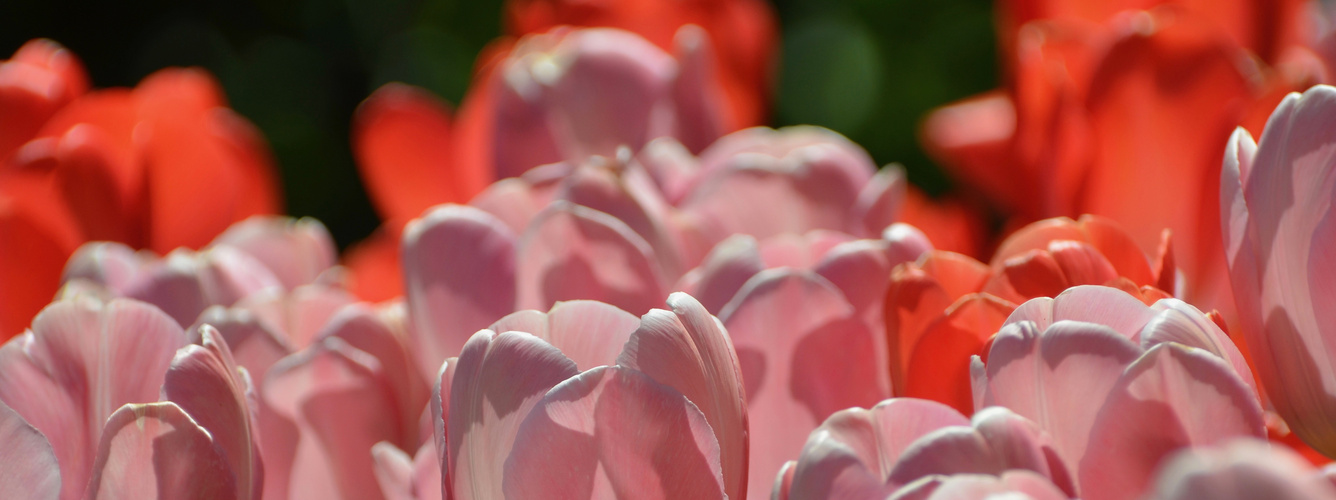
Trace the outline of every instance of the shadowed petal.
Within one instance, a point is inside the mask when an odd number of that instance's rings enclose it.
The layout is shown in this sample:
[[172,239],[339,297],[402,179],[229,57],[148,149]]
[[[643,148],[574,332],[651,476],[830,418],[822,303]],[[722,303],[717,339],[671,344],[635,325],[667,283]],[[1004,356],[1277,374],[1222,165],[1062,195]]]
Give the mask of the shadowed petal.
[[238,490],[224,454],[215,444],[208,432],[193,421],[181,408],[170,402],[126,405],[110,416],[97,451],[97,456],[87,494],[88,499],[126,499],[237,498]]

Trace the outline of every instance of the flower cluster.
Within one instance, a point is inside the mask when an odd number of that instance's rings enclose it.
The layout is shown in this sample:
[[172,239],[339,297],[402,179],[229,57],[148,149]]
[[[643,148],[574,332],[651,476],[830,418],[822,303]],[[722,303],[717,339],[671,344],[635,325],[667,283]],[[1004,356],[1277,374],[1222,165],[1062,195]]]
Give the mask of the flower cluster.
[[0,67],[0,340],[0,498],[33,499],[695,499],[1269,498],[1336,499],[1336,484],[1321,467],[1336,450],[1336,317],[1321,305],[1336,292],[1336,88],[1328,87],[1331,37],[1297,29],[1316,13],[1297,2],[1084,2],[998,0],[1006,88],[935,110],[924,122],[922,140],[965,186],[1005,217],[997,240],[980,244],[982,222],[969,210],[923,197],[895,164],[879,168],[861,147],[833,131],[811,126],[762,128],[775,30],[772,12],[759,0],[606,2],[515,0],[505,6],[510,37],[488,48],[458,112],[423,89],[391,83],[369,96],[353,117],[352,148],[384,226],[341,256],[324,224],[280,215],[274,168],[260,134],[227,107],[216,82],[197,69],[162,69],[131,89],[91,90],[78,58],[52,41],[33,40]]

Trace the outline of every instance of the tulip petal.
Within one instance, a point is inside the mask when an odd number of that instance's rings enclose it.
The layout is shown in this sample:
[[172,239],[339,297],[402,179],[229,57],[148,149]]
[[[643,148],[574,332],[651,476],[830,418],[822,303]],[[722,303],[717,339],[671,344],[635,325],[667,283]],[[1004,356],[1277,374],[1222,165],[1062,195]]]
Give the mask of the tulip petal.
[[33,320],[32,330],[0,347],[0,399],[48,438],[60,464],[63,499],[79,498],[88,483],[94,451],[108,417],[123,404],[157,401],[159,387],[177,349],[185,344],[185,335],[173,320],[147,304],[121,299],[104,304],[85,299],[58,302],[49,306]]
[[1239,439],[1213,449],[1193,449],[1185,450],[1168,459],[1157,475],[1152,498],[1158,500],[1204,498],[1231,500],[1262,498],[1282,500],[1325,499],[1336,499],[1336,489],[1327,478],[1313,469],[1302,457],[1281,447],[1273,447],[1260,440]]
[[[300,434],[290,462],[289,474],[275,473],[278,485],[285,485],[288,494],[309,498],[380,499],[381,492],[374,475],[374,464],[370,449],[381,440],[398,444],[405,431],[399,428],[396,412],[385,410],[396,408],[397,402],[383,375],[384,369],[375,357],[352,346],[339,337],[327,336],[306,350],[285,359],[271,369],[263,389],[265,403],[277,413],[295,425]],[[266,457],[266,464],[275,464]]]
[[238,498],[238,489],[224,453],[217,448],[208,431],[196,424],[181,408],[170,402],[125,405],[109,417],[99,445],[86,499],[121,499]]
[[559,300],[590,299],[607,303],[634,314],[639,314],[649,310],[662,301],[666,286],[656,264],[655,251],[641,238],[620,221],[604,213],[560,201],[554,203],[533,221],[520,242],[517,281],[519,307],[529,309],[546,309]]
[[[459,500],[502,498],[504,466],[517,437],[521,423],[548,390],[565,380],[578,374],[575,364],[554,347],[531,335],[518,332],[494,333],[485,329],[474,335],[464,347],[456,364],[451,385],[445,429],[448,434],[448,475],[454,486],[453,497]],[[526,445],[515,450],[531,448]]]
[[336,250],[334,242],[325,226],[318,221],[310,218],[295,219],[280,217],[253,217],[233,225],[213,240],[212,246],[227,245],[238,249],[250,255],[269,269],[286,289],[291,290],[303,285],[314,283],[320,274],[336,264]]
[[170,369],[165,374],[162,389],[164,399],[175,403],[209,434],[233,476],[239,500],[259,499],[262,493],[264,468],[261,462],[255,414],[249,400],[256,396],[248,376],[238,368],[227,345],[215,329],[206,325],[200,328],[201,345],[188,345],[177,352]]
[[417,216],[430,207],[442,203],[464,203],[484,188],[491,180],[490,172],[455,164],[451,159],[452,131],[448,106],[424,89],[400,83],[390,83],[379,88],[360,105],[355,114],[352,133],[354,150],[361,175],[382,218],[405,220]]
[[[724,309],[720,316],[735,346],[746,388],[750,430],[752,437],[749,471],[750,484],[765,484],[772,481],[785,459],[800,453],[806,435],[833,412],[853,406],[867,407],[887,397],[890,391],[885,369],[878,366],[878,355],[873,352],[875,342],[866,326],[854,316],[854,310],[834,286],[814,273],[784,269],[765,271],[753,277]],[[760,498],[762,493],[754,490],[751,497]]]
[[[344,289],[325,285],[302,285],[289,293],[275,287],[252,294],[237,303],[233,309],[244,311],[267,330],[277,335],[278,339],[293,349],[301,349],[310,344],[338,310],[354,302],[355,298]],[[220,327],[224,334],[228,332]]]
[[0,496],[17,500],[54,500],[59,498],[61,483],[60,470],[52,447],[45,436],[0,400],[0,441],[6,444],[0,452],[0,462],[6,465],[0,469]]
[[891,468],[910,445],[933,431],[950,426],[969,426],[969,420],[950,407],[933,401],[905,398],[885,400],[870,409],[853,408],[836,412],[810,435],[793,471],[789,493],[791,499],[863,498],[888,495],[894,486],[887,483]]
[[684,275],[675,289],[688,293],[699,301],[712,314],[717,314],[734,296],[750,278],[765,269],[766,265],[762,260],[759,247],[755,238],[747,235],[737,234],[719,242],[710,252],[700,266]]
[[747,498],[745,481],[748,477],[749,430],[744,383],[739,361],[730,337],[716,318],[710,315],[698,301],[685,293],[673,293],[667,302],[672,311],[654,309],[642,317],[640,326],[631,336],[617,360],[618,365],[640,371],[656,381],[675,389],[700,410],[709,424],[718,443],[725,491],[730,498]]
[[419,364],[425,379],[435,375],[444,359],[457,355],[470,335],[514,310],[516,306],[516,238],[498,219],[476,208],[454,205],[435,208],[406,228],[402,250],[408,309],[411,316]]
[[504,498],[543,498],[579,500],[593,498],[655,499],[685,498],[702,499],[725,498],[719,460],[719,447],[703,414],[681,394],[633,369],[614,366],[595,368],[554,387],[533,409],[518,429],[516,441],[527,445],[515,448],[505,463]]
[[927,327],[914,349],[908,363],[906,388],[902,396],[917,397],[946,403],[963,413],[970,413],[974,399],[971,394],[970,361],[972,356],[982,353],[989,339],[1000,329],[1015,305],[987,294],[971,294],[963,297],[945,310],[936,322]]
[[1171,452],[1183,447],[1215,444],[1234,437],[1265,437],[1261,408],[1255,396],[1225,362],[1205,351],[1166,343],[1155,346],[1130,366],[1114,388],[1093,424],[1086,454],[1078,466],[1082,496],[1096,500],[1115,498],[1135,498],[1149,486],[1154,467]]
[[988,354],[984,392],[976,397],[982,397],[982,406],[1003,406],[1034,422],[1052,437],[1054,447],[1069,471],[1075,471],[1086,451],[1091,430],[1101,407],[1125,369],[1141,354],[1141,350],[1122,335],[1103,325],[1060,320],[1042,331],[1030,322],[1009,323],[998,333]]
[[613,306],[595,301],[575,300],[556,303],[548,313],[529,310],[517,312],[502,318],[488,328],[495,332],[518,331],[531,334],[547,342],[558,349],[580,368],[589,369],[596,366],[616,364],[623,346],[640,325],[640,320],[633,315]]
[[1136,343],[1140,342],[1139,334],[1141,330],[1154,316],[1154,312],[1138,299],[1119,289],[1101,286],[1083,285],[1070,288],[1054,298],[1052,317],[1053,321],[1069,320],[1106,325]]
[[1042,431],[1033,423],[1002,407],[993,407],[975,414],[971,421],[971,427],[946,427],[930,432],[906,448],[887,476],[890,483],[904,486],[916,480],[933,475],[976,474],[1001,475],[1004,471],[1016,469],[1030,470],[1046,477],[1051,476],[1050,464]]

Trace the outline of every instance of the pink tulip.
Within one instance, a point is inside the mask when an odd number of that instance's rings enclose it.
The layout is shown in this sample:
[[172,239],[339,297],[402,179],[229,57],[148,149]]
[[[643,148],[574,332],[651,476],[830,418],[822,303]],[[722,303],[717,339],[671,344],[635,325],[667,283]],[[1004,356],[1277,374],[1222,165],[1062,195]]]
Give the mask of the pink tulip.
[[135,298],[157,305],[184,326],[192,324],[207,307],[214,305],[231,306],[252,295],[267,290],[291,290],[306,284],[337,281],[337,273],[330,270],[336,261],[334,243],[323,225],[315,220],[257,216],[237,223],[221,234],[205,249],[196,251],[180,248],[160,258],[146,250],[136,252],[126,245],[113,242],[95,242],[86,244],[77,250],[66,265],[62,282],[81,281],[99,286],[110,296]]
[[1240,439],[1216,447],[1185,450],[1168,458],[1157,475],[1153,492],[1146,497],[1155,500],[1169,500],[1207,498],[1225,500],[1236,500],[1263,498],[1282,500],[1325,500],[1336,499],[1336,488],[1324,474],[1316,470],[1300,456],[1281,447],[1270,447],[1265,441]]
[[[672,311],[654,309],[636,323],[634,316],[602,303],[583,301],[560,304],[549,313],[523,312],[502,319],[495,328],[528,328],[536,332],[481,330],[469,340],[458,358],[450,358],[442,368],[433,411],[437,448],[441,458],[444,497],[457,499],[490,498],[666,498],[745,498],[747,488],[748,424],[741,375],[731,342],[718,321],[690,296],[675,293],[667,300]],[[626,340],[619,354],[606,347]]]
[[797,461],[786,464],[777,477],[773,498],[791,500],[914,498],[966,499],[986,497],[985,493],[1028,493],[1034,498],[1068,499],[1069,480],[1061,463],[1055,459],[1051,445],[1037,425],[1004,408],[990,408],[969,419],[942,403],[909,398],[885,400],[870,409],[852,408],[835,413],[811,433]]
[[1236,130],[1226,148],[1220,196],[1224,242],[1243,330],[1261,381],[1277,412],[1306,443],[1327,456],[1336,456],[1336,369],[1333,364],[1332,322],[1326,305],[1333,269],[1328,258],[1332,232],[1327,215],[1333,186],[1331,173],[1336,160],[1331,153],[1329,134],[1332,112],[1336,110],[1336,88],[1318,85],[1301,95],[1289,94],[1272,115],[1258,144],[1245,129]]
[[[104,304],[88,297],[50,304],[34,321],[33,328],[0,348],[0,431],[14,437],[16,449],[33,451],[23,456],[11,456],[17,474],[27,474],[33,488],[18,498],[109,498],[180,498],[193,497],[257,499],[262,491],[264,472],[257,445],[250,378],[233,362],[229,348],[216,331],[204,325],[196,333],[202,345],[185,344],[186,336],[173,320],[151,305],[120,298]],[[38,472],[38,463],[49,467]]]
[[977,355],[972,362],[976,408],[1002,405],[1033,421],[1052,438],[1053,447],[1076,487],[1074,492],[1091,499],[1135,498],[1147,490],[1156,464],[1171,452],[1184,447],[1215,444],[1236,436],[1264,438],[1265,432],[1259,400],[1242,356],[1215,323],[1192,307],[1174,299],[1164,299],[1149,307],[1120,289],[1080,285],[1052,299],[1034,299],[1018,307],[993,341],[985,362]]

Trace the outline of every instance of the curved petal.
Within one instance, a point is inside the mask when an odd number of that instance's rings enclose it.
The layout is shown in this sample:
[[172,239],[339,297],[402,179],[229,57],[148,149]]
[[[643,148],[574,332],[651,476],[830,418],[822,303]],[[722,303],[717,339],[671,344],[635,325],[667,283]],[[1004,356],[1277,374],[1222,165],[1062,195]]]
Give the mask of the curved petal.
[[938,429],[953,426],[969,426],[969,420],[950,407],[931,401],[907,398],[885,400],[870,409],[853,408],[834,413],[808,437],[792,475],[788,498],[795,500],[841,498],[868,498],[874,495],[887,496],[895,486],[887,483],[892,467],[912,443]]
[[422,218],[410,223],[405,231],[402,249],[407,300],[420,368],[427,378],[435,374],[443,360],[458,354],[470,335],[514,310],[516,306],[516,237],[498,219],[476,208],[456,205],[446,205],[432,210]]
[[985,385],[981,397],[983,406],[1003,406],[1034,422],[1052,437],[1053,445],[1068,471],[1075,471],[1086,451],[1090,433],[1100,409],[1125,369],[1141,354],[1141,349],[1107,326],[1069,321],[1057,322],[1041,331],[1030,322],[1008,323],[996,336],[987,357]]
[[546,498],[580,500],[592,498],[701,499],[725,498],[719,460],[719,447],[703,414],[678,392],[633,369],[615,366],[594,368],[555,387],[531,410],[517,431],[516,441],[527,445],[515,448],[505,463],[504,498]]
[[313,498],[360,498],[379,500],[381,492],[374,474],[374,463],[370,450],[377,442],[388,441],[402,446],[401,437],[406,431],[401,428],[397,411],[386,411],[397,407],[397,402],[384,377],[384,369],[375,357],[350,345],[339,337],[327,336],[300,353],[286,358],[270,370],[263,392],[266,405],[295,426],[297,441],[293,450],[285,450],[284,463],[266,458],[266,464],[279,470],[265,478],[274,480],[267,485],[266,492],[280,487],[279,492]]
[[1260,440],[1239,439],[1215,448],[1185,450],[1169,458],[1157,474],[1153,492],[1149,497],[1156,500],[1207,498],[1227,500],[1240,500],[1252,498],[1265,498],[1281,500],[1320,499],[1328,500],[1336,497],[1336,487],[1314,469],[1300,456],[1281,447],[1273,447]]
[[170,402],[125,405],[109,417],[97,451],[86,498],[97,499],[237,498],[239,490],[225,456],[212,439],[209,432],[195,423],[181,408]]
[[60,464],[63,499],[78,498],[88,483],[93,455],[108,417],[123,404],[157,401],[163,378],[177,349],[185,344],[185,336],[177,324],[159,310],[143,303],[121,299],[104,304],[85,299],[58,302],[47,307],[34,319],[32,330],[0,347],[0,399],[48,438]]
[[446,105],[426,90],[401,83],[390,83],[379,88],[362,103],[354,114],[352,140],[360,173],[382,218],[405,220],[417,216],[430,207],[442,203],[464,203],[486,187],[492,178],[491,172],[476,168],[467,168],[452,161],[450,112]]
[[889,472],[888,481],[897,485],[906,485],[916,480],[934,475],[973,474],[1002,475],[1005,471],[1019,469],[1033,471],[1045,477],[1052,477],[1047,444],[1041,429],[1031,422],[1002,407],[992,407],[975,414],[969,427],[945,427],[928,433],[907,447]]
[[271,271],[253,257],[237,249],[223,246],[196,253],[185,249],[177,249],[159,261],[149,265],[144,276],[126,291],[127,296],[151,303],[170,315],[181,325],[191,325],[207,307],[214,305],[231,306],[241,299],[256,292],[270,288],[281,288],[281,284]]
[[255,413],[251,400],[257,396],[245,371],[239,370],[226,343],[215,329],[207,325],[199,328],[202,345],[188,345],[177,352],[170,369],[165,374],[162,389],[164,399],[177,405],[208,433],[233,478],[239,500],[259,499],[262,493],[264,468],[261,462]]
[[213,240],[211,246],[226,245],[236,248],[250,255],[274,273],[284,288],[291,290],[303,285],[314,283],[321,274],[336,264],[336,252],[335,243],[324,225],[315,219],[307,218],[296,219],[273,216],[255,216],[233,225]]
[[599,300],[635,314],[646,312],[663,300],[666,286],[656,264],[655,251],[641,238],[620,221],[604,213],[558,200],[534,219],[520,242],[517,276],[517,304],[522,308],[544,310],[557,301],[579,299]]
[[971,294],[963,297],[945,310],[937,321],[927,327],[916,345],[907,365],[907,382],[903,396],[936,400],[952,406],[963,413],[971,412],[974,399],[971,395],[970,361],[972,356],[982,354],[988,341],[1000,329],[1015,305],[987,294]]
[[1144,350],[1163,342],[1173,342],[1190,347],[1203,349],[1219,357],[1231,366],[1236,375],[1256,393],[1261,394],[1248,364],[1240,350],[1216,322],[1193,306],[1174,298],[1160,299],[1150,307],[1156,314],[1155,318],[1146,324],[1139,336]]
[[[549,389],[579,373],[573,363],[554,347],[531,335],[518,332],[494,333],[485,329],[474,335],[464,347],[455,366],[450,392],[445,430],[448,434],[447,473],[453,484],[453,497],[459,500],[502,498],[504,465],[510,455],[522,422]],[[523,450],[535,447],[527,445],[513,449]]]
[[0,441],[6,444],[0,451],[0,463],[6,464],[4,468],[0,468],[0,495],[17,500],[54,500],[59,498],[61,486],[60,468],[51,445],[44,435],[28,423],[5,403],[0,400]]
[[1185,447],[1215,444],[1234,437],[1265,437],[1261,408],[1256,397],[1225,362],[1205,351],[1166,343],[1155,346],[1129,367],[1112,391],[1092,427],[1085,457],[1081,459],[1078,471],[1082,496],[1096,500],[1115,498],[1134,498],[1149,487],[1154,467],[1172,451]]
[[[735,346],[746,390],[751,440],[749,484],[766,484],[772,480],[786,458],[799,454],[807,434],[833,412],[853,406],[869,406],[889,396],[889,382],[884,368],[878,366],[874,340],[865,325],[854,316],[854,310],[834,286],[814,273],[783,269],[765,271],[753,277],[724,309],[720,316]],[[764,496],[758,491],[752,491],[753,498]]]
[[698,301],[685,293],[673,293],[667,302],[672,311],[654,309],[641,318],[640,326],[630,337],[617,361],[618,365],[640,371],[656,381],[677,390],[700,410],[711,428],[718,444],[725,492],[730,498],[747,498],[749,430],[744,383],[739,361],[730,337],[716,318],[710,315]]
[[601,302],[585,300],[557,302],[548,313],[529,310],[517,312],[503,318],[487,328],[495,332],[518,331],[531,334],[547,342],[558,349],[580,368],[589,369],[596,366],[616,364],[623,346],[642,323],[633,315],[615,307]]
[[751,277],[765,269],[766,265],[762,260],[759,247],[755,238],[751,236],[739,234],[731,236],[715,245],[700,266],[690,271],[679,280],[676,290],[686,292],[701,302],[711,314],[717,314],[734,296]]

